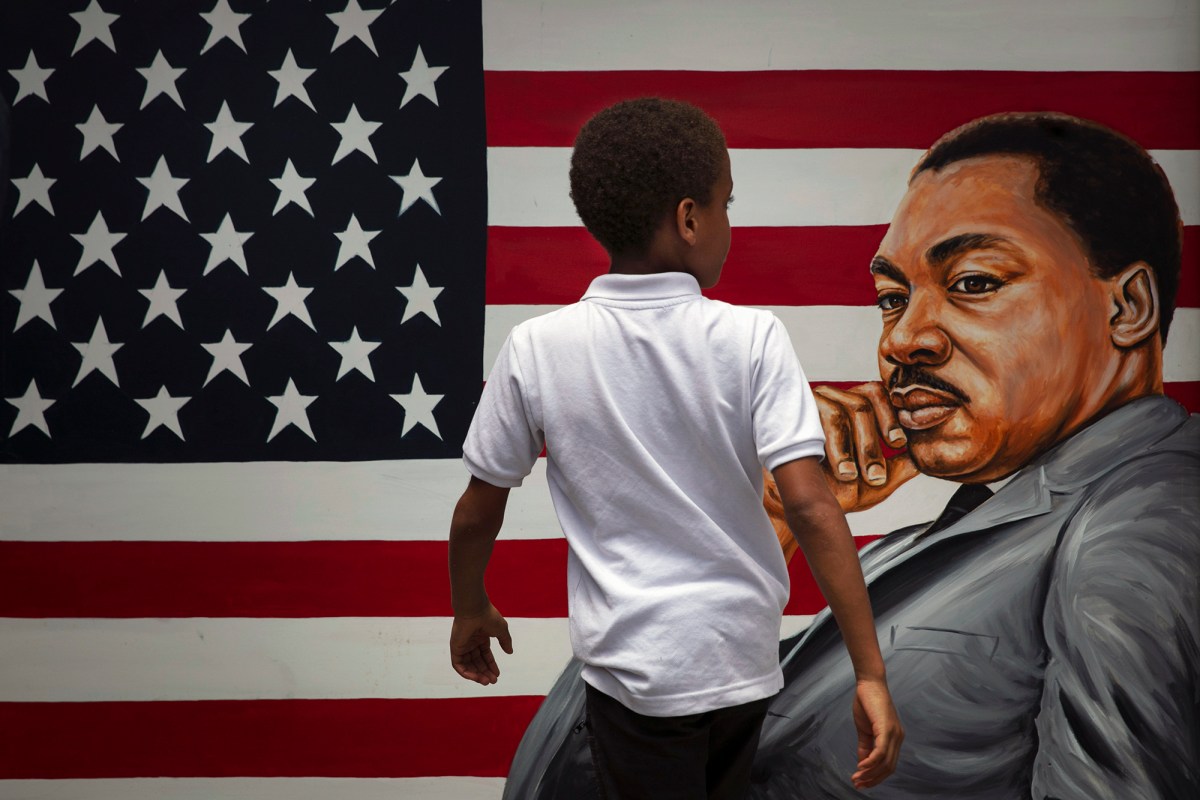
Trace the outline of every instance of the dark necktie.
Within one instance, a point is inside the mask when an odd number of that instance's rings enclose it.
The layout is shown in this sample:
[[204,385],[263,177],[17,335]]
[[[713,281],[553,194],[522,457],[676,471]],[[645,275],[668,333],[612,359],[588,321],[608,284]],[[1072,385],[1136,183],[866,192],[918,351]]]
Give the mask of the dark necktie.
[[925,537],[948,527],[976,508],[993,495],[993,491],[984,484],[963,484],[954,493],[944,510],[928,529],[921,534],[919,538]]

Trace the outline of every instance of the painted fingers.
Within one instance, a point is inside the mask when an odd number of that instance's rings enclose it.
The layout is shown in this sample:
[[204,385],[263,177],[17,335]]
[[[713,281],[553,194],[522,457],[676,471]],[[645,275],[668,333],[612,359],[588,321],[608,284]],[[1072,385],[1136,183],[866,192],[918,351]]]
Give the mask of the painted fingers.
[[916,467],[906,452],[887,458],[884,454],[884,443],[893,448],[903,448],[907,440],[881,383],[871,382],[843,390],[828,386],[820,386],[813,389],[826,439],[825,477],[844,512],[864,510],[880,502],[917,474]]

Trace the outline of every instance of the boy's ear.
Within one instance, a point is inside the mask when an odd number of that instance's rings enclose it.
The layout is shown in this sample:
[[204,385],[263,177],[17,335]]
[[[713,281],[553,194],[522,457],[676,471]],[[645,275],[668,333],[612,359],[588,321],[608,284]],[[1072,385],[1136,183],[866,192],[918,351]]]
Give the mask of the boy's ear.
[[1110,283],[1114,312],[1110,320],[1112,342],[1118,347],[1127,348],[1136,346],[1159,332],[1160,306],[1156,282],[1149,266],[1143,262],[1135,262],[1110,279]]
[[691,198],[684,197],[678,204],[675,211],[675,225],[677,233],[687,244],[694,245],[696,241],[696,229],[697,225],[696,214],[696,202]]

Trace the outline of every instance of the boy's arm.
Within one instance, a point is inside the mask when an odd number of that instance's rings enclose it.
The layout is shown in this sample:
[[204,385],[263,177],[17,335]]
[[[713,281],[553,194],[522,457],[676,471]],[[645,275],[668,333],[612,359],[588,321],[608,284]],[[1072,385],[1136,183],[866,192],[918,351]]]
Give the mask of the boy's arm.
[[876,785],[894,771],[904,733],[888,690],[883,659],[879,649],[871,607],[853,538],[837,500],[826,483],[818,457],[805,457],[775,467],[773,473],[788,523],[837,622],[850,655],[857,681],[853,713],[858,736],[858,765],[851,782],[859,789]]
[[450,640],[451,663],[461,677],[485,685],[496,683],[500,673],[490,646],[490,638],[495,637],[505,652],[512,655],[513,650],[506,620],[491,604],[484,587],[484,576],[494,542],[501,528],[509,490],[472,477],[454,511],[449,537],[449,566],[454,616]]

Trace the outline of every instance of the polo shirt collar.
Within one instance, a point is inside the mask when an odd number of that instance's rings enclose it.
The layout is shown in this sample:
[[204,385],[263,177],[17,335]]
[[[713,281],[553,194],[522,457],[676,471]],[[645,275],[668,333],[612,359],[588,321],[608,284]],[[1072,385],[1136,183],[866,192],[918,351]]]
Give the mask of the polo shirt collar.
[[612,300],[619,301],[648,301],[663,300],[700,295],[700,288],[695,277],[687,273],[679,272],[665,272],[642,275],[608,274],[598,276],[592,281],[582,299]]

